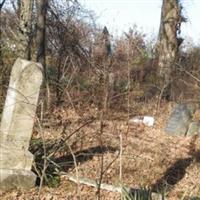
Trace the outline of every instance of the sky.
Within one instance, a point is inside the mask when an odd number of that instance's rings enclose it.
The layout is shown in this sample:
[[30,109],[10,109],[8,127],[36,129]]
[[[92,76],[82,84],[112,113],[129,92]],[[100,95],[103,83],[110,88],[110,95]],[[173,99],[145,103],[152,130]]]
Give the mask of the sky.
[[[100,25],[104,26],[106,25],[111,33],[116,36],[120,36],[123,31],[128,31],[129,27],[133,27],[135,23],[139,30],[146,34],[147,34],[147,38],[152,39],[156,37],[158,32],[160,21],[161,8],[162,4],[162,0],[80,0],[78,1],[88,9],[94,11],[97,17],[97,21]],[[188,22],[182,25],[182,35],[188,42],[192,42],[200,44],[200,23],[199,25],[200,17],[200,0],[182,0],[182,4],[184,8],[184,15],[188,18]]]

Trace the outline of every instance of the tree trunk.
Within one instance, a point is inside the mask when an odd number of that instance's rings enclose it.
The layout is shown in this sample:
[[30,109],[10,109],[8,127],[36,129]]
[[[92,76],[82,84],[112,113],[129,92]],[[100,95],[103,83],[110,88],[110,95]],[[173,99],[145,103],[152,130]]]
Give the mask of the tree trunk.
[[19,45],[18,43],[19,52],[20,56],[25,59],[30,60],[31,54],[31,47],[32,29],[32,14],[33,4],[33,0],[20,0],[20,17],[19,34]]
[[5,0],[3,0],[0,4],[0,68],[1,72],[0,79],[0,83],[1,87],[0,88],[0,109],[1,107],[1,103],[3,102],[2,99],[4,96],[4,85],[3,85],[5,77],[4,79],[4,72],[3,74],[4,66],[3,55],[2,50],[3,46],[2,43],[3,45],[2,32],[2,26],[1,28],[2,22],[2,9],[5,2]]
[[1,14],[3,6],[5,2],[5,0],[3,0],[0,4],[0,66],[4,65],[3,64],[3,59],[2,55],[3,57],[2,52],[2,32],[1,26],[2,22],[1,17],[2,12]]
[[37,34],[36,38],[37,50],[37,61],[41,63],[43,66],[46,74],[46,54],[45,50],[46,38],[46,19],[47,5],[47,1],[49,0],[38,0],[37,3]]
[[178,41],[180,40],[176,37],[180,31],[180,27],[182,20],[183,22],[183,18],[181,15],[181,10],[182,8],[180,4],[179,0],[163,0],[162,10],[161,14],[161,18],[159,34],[158,49],[158,60],[159,74],[163,79],[165,85],[168,85],[171,81],[171,76],[173,73],[175,69],[175,63],[177,59],[178,48],[179,46]]
[[37,30],[36,41],[37,55],[36,60],[37,58],[37,62],[39,62],[43,65],[44,71],[44,75],[46,91],[47,103],[47,107],[49,107],[50,97],[50,91],[48,79],[46,65],[46,18],[47,10],[48,0],[37,0]]

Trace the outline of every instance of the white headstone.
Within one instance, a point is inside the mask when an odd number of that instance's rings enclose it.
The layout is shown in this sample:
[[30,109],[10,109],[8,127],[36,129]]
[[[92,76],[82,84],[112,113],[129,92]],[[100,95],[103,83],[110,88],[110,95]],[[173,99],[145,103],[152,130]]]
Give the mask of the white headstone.
[[12,69],[10,80],[3,112],[2,117],[0,128],[0,189],[7,189],[24,187],[25,188],[34,186],[36,178],[36,175],[31,171],[33,156],[28,150],[29,144],[32,134],[39,93],[43,77],[42,72],[42,65],[38,63],[32,62],[18,58],[15,63]]

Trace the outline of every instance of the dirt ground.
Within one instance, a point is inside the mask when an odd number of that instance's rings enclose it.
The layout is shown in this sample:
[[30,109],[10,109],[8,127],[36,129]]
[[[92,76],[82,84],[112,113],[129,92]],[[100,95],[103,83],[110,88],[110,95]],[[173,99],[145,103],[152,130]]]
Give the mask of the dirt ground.
[[[155,103],[146,104],[144,110],[136,106],[133,112],[130,110],[130,117],[139,114],[147,114],[155,117],[155,125],[151,127],[135,124],[128,125],[127,120],[128,117],[126,113],[112,113],[112,116],[107,116],[103,119],[103,123],[96,119],[98,115],[98,111],[92,107],[78,115],[74,110],[59,109],[53,111],[48,124],[44,126],[44,135],[47,141],[60,141],[61,137],[66,139],[71,133],[71,137],[67,141],[67,145],[59,150],[52,159],[56,163],[60,166],[59,170],[71,175],[81,178],[88,178],[97,181],[102,178],[101,182],[118,186],[120,182],[132,188],[145,187],[151,188],[155,191],[164,191],[168,200],[185,199],[194,199],[200,196],[200,138],[197,134],[191,137],[171,136],[164,133],[165,124],[174,104],[170,103],[164,103],[160,108],[155,111]],[[83,184],[77,184],[68,180],[67,176],[61,175],[60,184],[56,187],[43,186],[39,193],[39,186],[27,191],[19,190],[15,190],[8,192],[0,192],[0,199],[19,200],[23,199],[32,200],[39,199],[43,200],[66,199],[74,200],[72,199],[92,200],[97,198],[97,189]],[[121,198],[119,193],[102,190],[100,194],[102,200],[116,200]],[[33,140],[41,137],[39,131],[35,128],[33,136]],[[31,151],[37,156],[37,148],[32,145]],[[194,118],[199,119],[200,115],[199,109],[195,114]],[[47,142],[47,146],[52,142]],[[122,156],[119,155],[122,150]]]

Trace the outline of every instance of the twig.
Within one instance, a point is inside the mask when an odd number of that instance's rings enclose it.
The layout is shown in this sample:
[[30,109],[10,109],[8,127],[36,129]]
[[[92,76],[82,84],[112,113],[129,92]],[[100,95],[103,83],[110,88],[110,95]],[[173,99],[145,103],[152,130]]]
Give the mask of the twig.
[[157,104],[156,111],[156,113],[159,109],[161,104],[161,100],[163,96],[165,90],[168,86],[168,82],[167,84],[164,84],[160,92]]
[[65,138],[65,142],[67,140],[77,132],[84,127],[89,124],[90,124],[96,120],[96,118],[94,118],[86,122],[82,125],[80,126],[70,134]]
[[[108,61],[108,59],[107,57],[105,63],[103,64],[104,80],[104,89],[103,108],[101,112],[100,119],[100,128],[99,139],[100,145],[102,148],[103,144],[102,137],[104,129],[104,117],[106,116],[109,102],[109,86],[108,69],[108,63],[106,61]],[[100,167],[100,172],[99,179],[97,185],[97,192],[96,190],[97,199],[100,200],[101,198],[101,191],[100,191],[104,173],[104,155],[102,152],[101,156]]]
[[41,178],[42,176],[40,172],[37,168],[35,161],[33,161],[32,165],[35,171],[41,180]]
[[178,70],[184,72],[195,80],[199,83],[200,83],[200,79],[195,76],[191,73],[185,69],[184,68],[184,67],[176,63],[177,66],[179,67]]
[[[54,151],[55,152],[53,152],[47,157],[52,157],[57,152],[61,149],[63,144],[71,137],[77,132],[84,127],[93,122],[97,119],[94,118],[86,122],[82,125],[80,126],[66,137],[67,138],[61,138],[60,142],[58,146]],[[64,127],[63,130],[64,133],[66,128],[66,127]]]
[[103,174],[110,168],[112,164],[116,161],[120,154],[120,151],[118,151],[118,153],[116,157],[109,163],[102,173]]
[[[96,193],[97,195],[97,199],[100,200],[101,198],[101,193],[100,188],[101,190],[101,184],[103,177],[104,160],[104,156],[102,152],[101,156],[100,171],[99,181],[97,183],[97,187],[98,185]],[[104,116],[104,112],[105,112],[107,107],[105,107],[101,114],[100,121],[100,132],[99,136],[100,146],[101,147],[103,146],[102,137],[104,125],[104,121],[103,120]]]
[[76,174],[77,188],[77,192],[78,198],[76,199],[81,199],[81,197],[79,187],[79,177],[78,166],[76,161],[76,157],[71,148],[69,144],[67,142],[67,145],[73,158],[73,160],[75,167]]
[[121,184],[123,183],[122,176],[122,171],[123,163],[122,159],[123,147],[123,142],[122,133],[121,131],[119,136],[120,138],[120,153],[119,154],[120,158],[120,162],[119,165],[120,163],[119,170],[120,168],[119,172],[120,171],[119,175],[119,179]]
[[40,182],[38,195],[38,199],[40,199],[40,196],[43,184],[44,178],[45,176],[46,178],[46,173],[45,173],[48,166],[47,164],[47,160],[46,158],[47,156],[46,147],[44,133],[44,132],[41,125],[40,121],[38,117],[36,117],[37,122],[39,127],[40,134],[42,139],[43,147],[43,153],[44,151],[43,157],[44,161],[43,165],[42,174],[40,176]]

